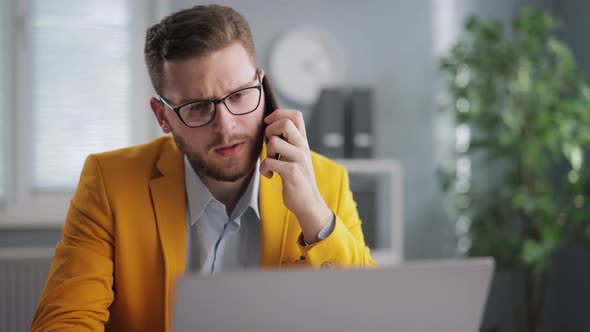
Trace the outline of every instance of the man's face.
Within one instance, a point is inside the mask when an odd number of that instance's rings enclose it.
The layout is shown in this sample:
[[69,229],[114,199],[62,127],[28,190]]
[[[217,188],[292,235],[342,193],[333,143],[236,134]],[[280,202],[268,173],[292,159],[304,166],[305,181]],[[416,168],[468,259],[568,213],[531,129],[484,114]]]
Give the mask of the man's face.
[[[264,95],[262,94],[260,104],[254,112],[242,115],[232,115],[223,103],[217,103],[215,119],[202,127],[194,128],[187,127],[180,119],[174,111],[157,101],[152,101],[152,108],[164,132],[171,132],[180,150],[187,156],[195,170],[201,176],[205,176],[218,181],[234,182],[248,175],[253,171],[262,147],[264,104]],[[202,57],[166,62],[164,66],[165,78],[163,96],[175,106],[194,100],[222,98],[239,89],[257,85],[259,81],[247,51],[236,41],[225,48]]]

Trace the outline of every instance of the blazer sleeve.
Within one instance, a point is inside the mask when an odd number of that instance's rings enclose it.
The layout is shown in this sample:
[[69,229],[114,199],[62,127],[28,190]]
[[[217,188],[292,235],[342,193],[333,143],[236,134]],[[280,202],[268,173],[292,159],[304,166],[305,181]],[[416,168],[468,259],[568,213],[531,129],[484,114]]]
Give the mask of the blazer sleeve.
[[308,246],[303,246],[302,234],[297,242],[299,247],[307,261],[314,267],[330,266],[353,267],[375,267],[376,263],[371,257],[369,248],[366,246],[361,226],[361,221],[357,210],[357,206],[350,189],[348,173],[345,168],[339,166],[340,174],[337,184],[338,189],[335,201],[329,200],[328,204],[333,211],[335,216],[335,224],[334,229],[330,235],[325,239]]
[[94,331],[103,331],[109,316],[109,308],[114,298],[113,285],[114,255],[113,216],[110,208],[98,159],[91,155],[86,160],[77,189],[72,199],[62,232],[62,239],[57,244],[51,268],[32,323],[31,331],[54,331],[59,330]]

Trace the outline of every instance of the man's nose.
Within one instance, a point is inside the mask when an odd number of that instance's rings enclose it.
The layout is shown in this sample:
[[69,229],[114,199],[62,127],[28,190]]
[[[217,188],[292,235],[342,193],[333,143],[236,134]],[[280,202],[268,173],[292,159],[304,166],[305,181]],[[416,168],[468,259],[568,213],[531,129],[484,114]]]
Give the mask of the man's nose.
[[226,105],[222,102],[218,102],[215,107],[216,107],[216,115],[213,123],[214,131],[222,133],[229,133],[235,126],[235,115],[231,114],[229,110]]

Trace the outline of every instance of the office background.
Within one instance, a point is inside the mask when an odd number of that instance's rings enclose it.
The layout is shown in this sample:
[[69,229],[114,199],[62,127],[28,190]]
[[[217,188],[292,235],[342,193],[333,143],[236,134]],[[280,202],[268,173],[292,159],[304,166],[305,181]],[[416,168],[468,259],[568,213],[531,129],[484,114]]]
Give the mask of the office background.
[[[405,1],[399,0],[343,1],[333,0],[311,1],[224,0],[216,3],[228,4],[244,14],[252,27],[261,68],[268,66],[268,55],[273,43],[280,33],[296,25],[307,24],[318,26],[332,35],[341,47],[346,61],[345,82],[351,85],[372,86],[375,92],[375,156],[379,158],[392,158],[400,161],[404,171],[404,259],[420,259],[456,256],[453,222],[446,217],[441,204],[441,195],[435,173],[454,137],[452,124],[443,116],[435,111],[438,94],[441,89],[436,60],[456,39],[462,28],[463,19],[470,14],[494,17],[508,22],[517,9],[525,4],[548,9],[565,23],[562,35],[572,49],[576,59],[586,78],[590,78],[590,46],[587,36],[590,27],[586,16],[590,9],[590,2],[579,0],[550,1],[532,0],[439,0]],[[554,271],[551,278],[542,331],[581,331],[590,324],[590,267],[582,262],[590,261],[590,251],[579,244],[573,243],[557,253]],[[509,273],[499,273],[493,286],[489,309],[485,318],[485,324],[498,327],[502,331],[511,331],[509,298],[518,293],[518,287],[510,283]],[[58,228],[26,228],[11,227],[0,229],[0,247],[12,247],[54,245],[61,235]],[[167,0],[168,11],[174,11],[194,5],[197,1],[179,0]],[[310,110],[281,98],[280,102],[283,106],[303,109],[308,119]]]

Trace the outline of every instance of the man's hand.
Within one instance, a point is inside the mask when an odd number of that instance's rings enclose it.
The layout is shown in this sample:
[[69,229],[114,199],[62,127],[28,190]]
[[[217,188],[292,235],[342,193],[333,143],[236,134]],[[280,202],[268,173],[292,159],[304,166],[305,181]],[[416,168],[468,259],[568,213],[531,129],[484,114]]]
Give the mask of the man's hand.
[[268,124],[264,134],[267,139],[267,158],[261,163],[260,172],[264,176],[270,179],[275,171],[281,176],[283,184],[283,199],[287,208],[293,212],[299,221],[305,241],[310,244],[318,241],[318,233],[329,221],[332,213],[320,194],[315,180],[303,117],[301,111],[286,109],[277,109],[263,120]]

